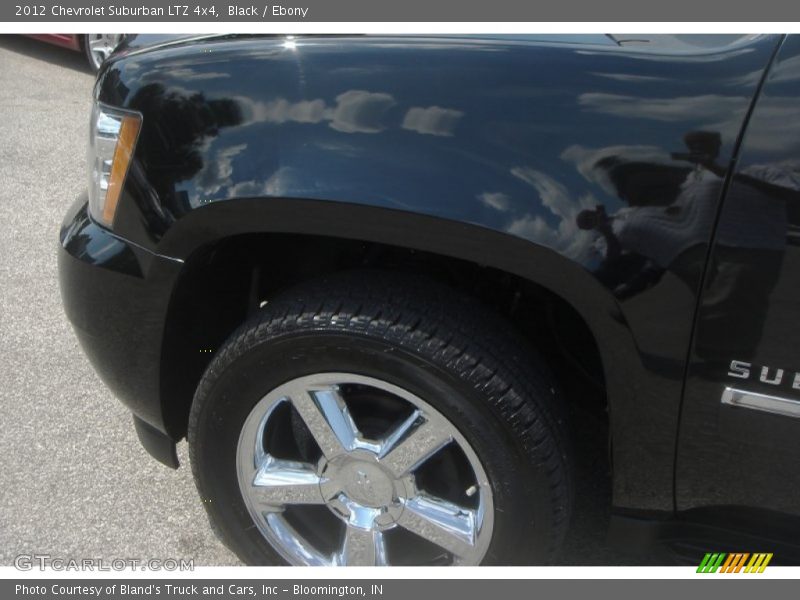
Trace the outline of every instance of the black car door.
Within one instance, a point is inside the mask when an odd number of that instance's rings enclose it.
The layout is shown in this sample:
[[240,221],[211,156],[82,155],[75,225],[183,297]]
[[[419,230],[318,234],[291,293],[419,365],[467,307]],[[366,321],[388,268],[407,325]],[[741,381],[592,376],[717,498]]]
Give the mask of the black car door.
[[696,322],[681,417],[676,468],[676,505],[683,515],[719,521],[720,525],[752,528],[754,534],[800,539],[800,360],[797,343],[800,338],[800,36],[788,36],[778,52],[747,126],[733,177],[726,192],[712,246]]

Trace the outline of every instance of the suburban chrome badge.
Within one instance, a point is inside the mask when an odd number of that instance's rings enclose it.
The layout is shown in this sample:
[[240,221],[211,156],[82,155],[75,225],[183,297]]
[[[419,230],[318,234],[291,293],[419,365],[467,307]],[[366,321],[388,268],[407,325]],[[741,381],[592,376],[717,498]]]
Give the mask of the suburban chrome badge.
[[782,384],[790,385],[792,389],[800,390],[800,372],[789,372],[779,368],[774,368],[767,366],[758,366],[754,367],[751,363],[737,360],[732,360],[727,375],[739,379],[751,379],[759,381],[763,383],[778,386]]
[[[785,416],[800,417],[800,400],[793,399],[748,391],[731,387],[725,387],[721,399],[721,403]],[[800,390],[800,372],[793,372],[767,366],[754,366],[751,362],[732,360],[729,367],[728,376],[737,379],[755,381],[768,385],[789,387],[795,390]]]

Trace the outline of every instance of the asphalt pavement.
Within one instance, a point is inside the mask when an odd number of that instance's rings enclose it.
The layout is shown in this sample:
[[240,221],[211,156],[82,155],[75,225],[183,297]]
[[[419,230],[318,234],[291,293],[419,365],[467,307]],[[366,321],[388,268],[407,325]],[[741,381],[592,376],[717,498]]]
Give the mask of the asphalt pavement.
[[[85,156],[93,76],[88,72],[83,55],[20,36],[0,35],[0,352],[0,565],[11,565],[19,554],[37,553],[66,558],[157,558],[193,559],[195,565],[236,565],[239,561],[213,535],[193,485],[185,442],[177,448],[183,467],[174,472],[151,459],[139,445],[129,413],[94,374],[61,310],[57,273],[57,239],[61,218],[86,183]],[[605,459],[589,455],[582,463],[576,515],[560,563],[565,564],[642,564],[644,559],[612,551],[605,542],[609,497]]]

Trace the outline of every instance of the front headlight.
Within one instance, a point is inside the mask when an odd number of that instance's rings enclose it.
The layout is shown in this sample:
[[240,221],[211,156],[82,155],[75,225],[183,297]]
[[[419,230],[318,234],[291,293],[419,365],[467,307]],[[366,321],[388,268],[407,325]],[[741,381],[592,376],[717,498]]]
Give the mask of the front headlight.
[[137,113],[122,110],[95,103],[92,111],[88,157],[89,175],[89,211],[94,220],[107,227],[111,227],[124,183],[132,158],[141,123],[141,116]]

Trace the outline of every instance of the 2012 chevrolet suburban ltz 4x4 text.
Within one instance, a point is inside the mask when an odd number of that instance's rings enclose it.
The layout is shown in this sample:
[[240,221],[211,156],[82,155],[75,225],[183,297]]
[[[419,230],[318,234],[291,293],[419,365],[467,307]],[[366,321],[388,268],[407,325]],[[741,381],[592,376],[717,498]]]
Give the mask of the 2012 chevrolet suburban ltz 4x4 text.
[[156,459],[177,468],[175,442],[187,436],[196,484],[216,531],[244,562],[254,564],[507,564],[555,562],[571,517],[585,430],[575,424],[588,413],[610,467],[611,531],[628,539],[646,539],[686,557],[698,550],[770,551],[777,561],[796,562],[800,543],[800,111],[800,37],[770,36],[607,36],[281,37],[225,36],[151,40],[130,37],[98,73],[91,120],[88,194],[76,201],[61,230],[60,271],[64,307],[99,375],[132,411],[141,442]]

